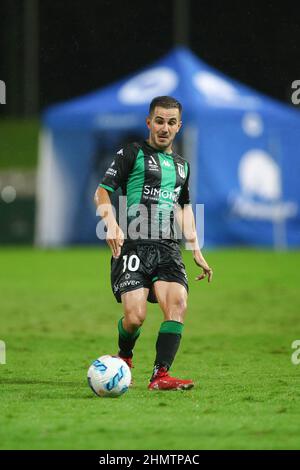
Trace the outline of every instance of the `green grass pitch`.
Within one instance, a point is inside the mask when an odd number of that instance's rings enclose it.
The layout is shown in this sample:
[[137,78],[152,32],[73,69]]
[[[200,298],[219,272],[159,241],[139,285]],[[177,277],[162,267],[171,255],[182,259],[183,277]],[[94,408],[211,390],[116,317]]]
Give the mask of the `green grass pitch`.
[[0,291],[1,295],[0,339],[6,342],[6,364],[0,365],[0,449],[300,449],[300,367],[291,363],[292,341],[300,338],[299,315],[300,310],[299,283],[300,252],[278,253],[250,250],[228,250],[207,252],[206,256],[215,271],[213,284],[193,281],[199,271],[188,252],[184,253],[190,285],[189,303],[182,343],[172,370],[172,374],[196,380],[195,389],[183,392],[148,392],[147,385],[153,362],[156,337],[162,316],[157,306],[149,304],[148,315],[135,351],[134,387],[118,399],[102,399],[95,396],[87,386],[86,373],[91,362],[102,354],[116,354],[117,322],[122,315],[121,306],[116,303],[110,289],[109,276],[109,249],[94,248],[36,251],[29,249],[1,249]]

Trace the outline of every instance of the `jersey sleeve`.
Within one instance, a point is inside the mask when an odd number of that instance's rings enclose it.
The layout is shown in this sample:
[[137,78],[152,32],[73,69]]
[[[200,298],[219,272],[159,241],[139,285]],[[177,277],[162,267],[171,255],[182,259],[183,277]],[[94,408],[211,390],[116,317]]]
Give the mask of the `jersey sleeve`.
[[111,163],[109,167],[106,171],[104,176],[99,186],[102,187],[111,192],[115,191],[126,182],[131,171],[133,167],[136,157],[136,148],[132,145],[127,145],[127,146],[119,150]]
[[189,182],[190,172],[190,167],[188,162],[185,162],[185,167],[187,174],[187,176],[182,188],[178,201],[178,204],[182,207],[186,204],[190,204]]

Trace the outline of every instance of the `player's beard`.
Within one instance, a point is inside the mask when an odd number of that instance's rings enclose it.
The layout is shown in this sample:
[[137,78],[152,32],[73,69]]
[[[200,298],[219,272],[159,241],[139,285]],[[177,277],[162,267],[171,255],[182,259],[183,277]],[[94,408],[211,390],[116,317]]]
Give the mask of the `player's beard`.
[[160,136],[157,134],[155,134],[155,138],[153,139],[158,149],[159,148],[161,150],[165,150],[171,147],[173,140],[173,139],[167,136],[163,139],[160,139]]

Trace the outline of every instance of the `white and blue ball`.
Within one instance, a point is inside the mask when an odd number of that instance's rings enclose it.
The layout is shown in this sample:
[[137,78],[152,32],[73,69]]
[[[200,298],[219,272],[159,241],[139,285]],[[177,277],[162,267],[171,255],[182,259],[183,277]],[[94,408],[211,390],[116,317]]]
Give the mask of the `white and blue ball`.
[[131,380],[131,372],[129,366],[120,358],[115,356],[105,355],[95,360],[89,368],[87,376],[89,386],[95,394],[101,397],[117,397],[123,394],[128,390]]

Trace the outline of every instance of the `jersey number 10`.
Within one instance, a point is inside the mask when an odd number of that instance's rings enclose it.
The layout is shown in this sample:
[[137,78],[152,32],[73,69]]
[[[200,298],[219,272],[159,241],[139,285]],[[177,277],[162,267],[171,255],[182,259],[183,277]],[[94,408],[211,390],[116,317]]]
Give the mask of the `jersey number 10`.
[[124,255],[123,258],[123,272],[125,272],[128,266],[128,270],[133,272],[138,270],[140,264],[140,260],[137,255],[131,255],[128,260],[128,255]]

